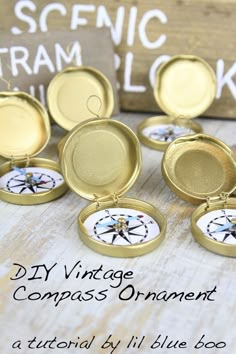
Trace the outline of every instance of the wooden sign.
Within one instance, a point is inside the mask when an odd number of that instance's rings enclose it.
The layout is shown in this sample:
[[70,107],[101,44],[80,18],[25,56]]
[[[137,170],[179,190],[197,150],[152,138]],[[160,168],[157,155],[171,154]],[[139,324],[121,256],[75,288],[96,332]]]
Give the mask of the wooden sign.
[[[78,32],[64,31],[51,31],[46,33],[28,34],[23,34],[16,36],[3,32],[0,37],[0,75],[4,80],[0,80],[0,91],[6,91],[10,84],[10,90],[19,90],[27,92],[36,97],[46,106],[46,95],[47,87],[52,78],[66,66],[81,65],[91,66],[96,68],[106,75],[113,87],[115,105],[113,114],[117,114],[119,110],[116,75],[114,64],[114,52],[109,29],[105,28],[101,29],[91,28],[93,29],[83,28]],[[6,81],[10,81],[8,86]]]
[[208,116],[236,118],[236,64],[235,59],[236,37],[236,2],[228,0],[174,0],[170,1],[162,0],[145,1],[139,0],[112,1],[108,0],[98,1],[94,0],[79,2],[75,0],[61,0],[56,2],[47,0],[36,1],[30,0],[13,1],[6,1],[1,5],[0,26],[14,36],[24,32],[39,33],[63,28],[74,31],[79,33],[84,26],[94,26],[99,27],[110,26],[112,38],[116,48],[116,55],[115,59],[120,85],[120,93],[121,105],[122,109],[145,111],[157,111],[158,107],[153,96],[152,88],[156,71],[160,65],[170,57],[177,54],[193,54],[201,57],[208,61],[216,73],[218,84],[216,99],[214,103],[206,113]]

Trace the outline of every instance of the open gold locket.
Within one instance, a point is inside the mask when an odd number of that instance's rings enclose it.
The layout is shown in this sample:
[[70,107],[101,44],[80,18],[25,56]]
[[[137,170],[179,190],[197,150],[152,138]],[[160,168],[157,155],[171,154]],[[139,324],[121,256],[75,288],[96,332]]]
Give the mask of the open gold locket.
[[47,92],[47,100],[50,114],[57,124],[68,131],[72,130],[77,124],[91,118],[91,113],[97,112],[96,115],[109,118],[111,116],[114,109],[114,100],[112,87],[105,75],[98,70],[94,68],[86,66],[80,66],[76,67],[67,67],[55,76],[50,83]]
[[0,166],[0,199],[10,203],[25,205],[45,203],[60,197],[67,189],[67,188],[60,170],[59,164],[54,161],[42,158],[34,157],[43,150],[49,141],[51,131],[49,118],[46,111],[39,101],[28,94],[23,92],[0,92],[0,155],[9,160]]
[[114,257],[132,257],[142,255],[158,247],[164,238],[166,230],[166,222],[164,217],[153,205],[137,199],[123,198],[123,196],[134,184],[140,172],[141,166],[141,151],[139,142],[135,134],[125,125],[118,121],[100,118],[87,120],[74,128],[60,146],[61,165],[64,177],[69,187],[79,195],[93,202],[81,211],[78,217],[78,233],[84,243],[97,252]]
[[167,62],[161,65],[156,75],[156,82],[154,88],[154,94],[156,101],[159,106],[168,116],[157,116],[145,119],[138,127],[138,137],[143,144],[153,149],[165,151],[171,142],[177,138],[183,136],[187,136],[202,132],[202,127],[198,123],[193,121],[192,118],[197,117],[205,112],[214,100],[216,92],[216,78],[212,69],[206,61],[198,57],[190,55],[179,55],[173,57]]
[[194,204],[201,204],[194,212],[191,219],[192,231],[194,237],[200,244],[213,252],[227,256],[232,256],[236,257],[236,199],[231,196],[236,187],[236,163],[233,157],[233,153],[228,146],[218,139],[204,134],[200,134],[189,137],[184,137],[176,139],[168,148],[163,156],[162,165],[163,176],[169,188],[181,198]]

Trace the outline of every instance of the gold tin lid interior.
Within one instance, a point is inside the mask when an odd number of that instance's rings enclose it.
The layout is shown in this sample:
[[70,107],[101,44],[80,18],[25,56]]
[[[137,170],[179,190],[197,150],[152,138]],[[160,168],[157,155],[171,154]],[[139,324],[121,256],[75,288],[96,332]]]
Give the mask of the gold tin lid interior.
[[165,151],[171,142],[177,138],[181,136],[191,135],[202,132],[202,127],[198,123],[188,119],[179,119],[174,117],[164,116],[156,116],[154,117],[148,118],[141,122],[138,127],[138,136],[140,141],[145,145],[153,149],[161,151]]
[[27,156],[34,156],[40,153],[44,149],[48,142],[50,137],[50,123],[48,115],[46,111],[40,103],[36,99],[24,92],[0,92],[0,155],[8,159],[13,158],[15,159]]
[[214,100],[216,92],[216,78],[212,69],[208,63],[199,57],[187,55],[182,55],[180,56],[175,56],[167,62],[163,64],[157,72],[156,83],[154,89],[154,93],[157,103],[164,112],[171,116],[189,118],[194,118],[204,113]]
[[112,87],[106,76],[99,71],[91,67],[80,66],[82,67],[68,67],[55,76],[49,85],[47,93],[47,99],[50,113],[57,124],[68,131],[72,130],[76,125],[94,116],[107,117],[109,118],[112,114],[114,107],[114,100]]
[[61,163],[63,174],[67,183],[71,189],[81,196],[89,200],[95,200],[101,198],[110,199],[116,195],[118,196],[122,195],[129,190],[136,180],[140,172],[141,164],[141,151],[139,142],[132,130],[122,123],[117,121],[104,119],[93,119],[79,125],[70,133],[63,147],[61,158]]
[[208,198],[220,195],[222,193],[230,193],[234,190],[236,182],[236,165],[232,155],[232,151],[224,143],[217,139],[207,135],[201,134],[190,137],[177,138],[168,148],[163,157],[162,164],[163,175],[170,188],[181,198],[196,204],[200,203]]

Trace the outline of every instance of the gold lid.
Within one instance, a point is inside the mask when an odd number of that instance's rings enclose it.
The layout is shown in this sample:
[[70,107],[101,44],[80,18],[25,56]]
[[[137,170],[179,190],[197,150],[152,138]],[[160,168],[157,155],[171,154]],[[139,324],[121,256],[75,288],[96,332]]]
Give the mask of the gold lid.
[[115,196],[120,196],[130,189],[136,180],[140,172],[141,166],[141,151],[139,142],[132,130],[122,123],[117,121],[104,119],[91,119],[75,127],[69,135],[62,148],[61,155],[61,164],[64,177],[67,183],[71,189],[81,196],[89,200],[110,199]]
[[13,159],[21,158],[25,156],[34,156],[40,153],[46,146],[49,140],[51,131],[50,128],[50,123],[48,115],[46,111],[40,102],[25,92],[0,92],[0,155],[6,158],[15,158]]
[[187,119],[180,119],[172,117],[166,116],[157,116],[148,118],[141,122],[138,127],[138,138],[142,143],[150,148],[161,151],[165,151],[172,141],[181,136],[190,135],[202,132],[202,127],[198,123],[191,121]]
[[236,181],[236,164],[232,156],[232,152],[228,146],[221,141],[208,135],[203,134],[199,134],[188,137],[179,138],[170,144],[163,157],[162,162],[162,168],[163,176],[170,189],[176,193],[181,198],[195,204],[198,204],[209,198],[217,196],[223,193],[231,193],[235,189]]
[[214,100],[216,92],[216,77],[210,65],[204,60],[196,56],[188,55],[173,56],[168,62],[163,64],[157,72],[156,79],[156,83],[154,87],[154,93],[156,101],[162,110],[170,116],[188,118],[194,118],[204,113]]
[[[52,117],[60,126],[68,131],[72,130],[76,125],[90,118],[94,115],[109,118],[112,114],[114,107],[114,100],[112,87],[106,76],[99,71],[91,67],[82,66],[80,67],[70,67],[66,68],[55,76],[50,83],[47,92],[47,98],[49,110]],[[93,96],[93,100],[89,99]]]

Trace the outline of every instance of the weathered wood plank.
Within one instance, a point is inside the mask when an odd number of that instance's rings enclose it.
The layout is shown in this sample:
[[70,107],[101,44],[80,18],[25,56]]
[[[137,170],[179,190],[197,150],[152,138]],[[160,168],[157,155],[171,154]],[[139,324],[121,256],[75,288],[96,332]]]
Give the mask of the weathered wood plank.
[[118,74],[120,86],[121,107],[126,110],[153,111],[159,111],[153,96],[151,84],[153,80],[155,71],[161,61],[172,55],[181,54],[193,54],[201,56],[209,62],[217,74],[218,82],[217,98],[212,106],[205,114],[209,116],[224,118],[236,118],[236,86],[235,82],[236,66],[234,49],[236,45],[236,0],[175,0],[171,1],[157,0],[152,1],[130,0],[104,1],[89,0],[79,3],[73,0],[54,2],[47,0],[43,0],[39,2],[34,1],[20,2],[4,2],[0,16],[0,29],[5,30],[12,34],[26,31],[37,32],[63,28],[69,30],[79,31],[84,25],[97,26],[110,25],[113,41],[116,47]]

